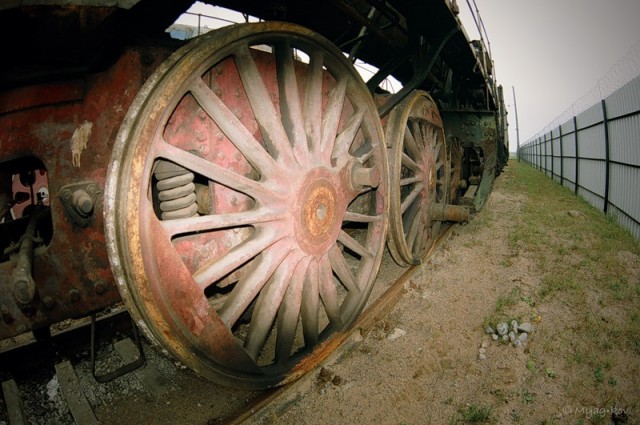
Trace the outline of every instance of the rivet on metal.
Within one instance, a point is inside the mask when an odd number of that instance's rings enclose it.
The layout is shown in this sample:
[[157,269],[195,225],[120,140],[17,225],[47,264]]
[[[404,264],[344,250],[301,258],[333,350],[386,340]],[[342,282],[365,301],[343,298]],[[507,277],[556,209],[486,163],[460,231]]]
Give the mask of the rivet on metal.
[[98,281],[94,283],[94,291],[98,294],[102,294],[105,292],[106,288],[106,286],[104,282],[102,281]]
[[78,290],[76,289],[71,289],[69,292],[69,296],[71,301],[73,302],[77,302],[80,298],[80,294]]
[[0,314],[4,323],[8,324],[13,323],[14,319],[6,305],[1,305],[0,308]]
[[43,304],[45,308],[50,310],[56,307],[56,303],[55,299],[50,296],[45,296],[43,299]]

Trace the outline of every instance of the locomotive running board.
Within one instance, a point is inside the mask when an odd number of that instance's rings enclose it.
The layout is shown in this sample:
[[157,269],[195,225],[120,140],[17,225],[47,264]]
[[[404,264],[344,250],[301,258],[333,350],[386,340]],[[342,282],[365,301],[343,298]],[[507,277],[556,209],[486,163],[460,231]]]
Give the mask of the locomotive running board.
[[136,345],[139,353],[138,358],[128,363],[127,363],[112,371],[102,375],[97,375],[95,368],[97,348],[96,333],[96,319],[95,314],[91,314],[91,341],[90,345],[91,361],[91,366],[92,374],[95,380],[100,383],[106,383],[135,370],[139,368],[144,364],[146,360],[137,327],[133,319],[131,319],[133,332]]

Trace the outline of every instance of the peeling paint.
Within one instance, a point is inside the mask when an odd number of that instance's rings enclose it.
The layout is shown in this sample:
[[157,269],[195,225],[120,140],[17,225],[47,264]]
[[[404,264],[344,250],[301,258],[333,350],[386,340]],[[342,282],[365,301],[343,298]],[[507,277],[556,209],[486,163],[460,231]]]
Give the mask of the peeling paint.
[[81,164],[80,161],[82,152],[86,147],[88,141],[91,136],[93,125],[94,124],[88,121],[84,121],[74,132],[71,139],[72,165],[79,168]]

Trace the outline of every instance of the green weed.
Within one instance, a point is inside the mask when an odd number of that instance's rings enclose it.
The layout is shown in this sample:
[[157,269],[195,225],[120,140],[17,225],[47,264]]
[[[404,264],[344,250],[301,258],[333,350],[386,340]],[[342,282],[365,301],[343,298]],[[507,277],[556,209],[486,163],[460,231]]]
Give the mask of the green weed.
[[484,423],[490,420],[492,408],[490,407],[482,407],[474,405],[470,405],[459,411],[462,417],[462,420],[468,423]]

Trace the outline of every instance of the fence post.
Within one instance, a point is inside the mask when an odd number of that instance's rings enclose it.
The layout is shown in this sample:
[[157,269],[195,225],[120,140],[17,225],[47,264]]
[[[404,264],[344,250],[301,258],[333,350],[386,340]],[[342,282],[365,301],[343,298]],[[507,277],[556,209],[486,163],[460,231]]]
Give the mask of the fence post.
[[605,149],[605,182],[604,205],[603,212],[607,215],[609,200],[609,194],[610,172],[610,156],[608,120],[607,114],[606,103],[605,99],[602,99],[601,101],[603,116],[604,135]]
[[553,134],[553,130],[551,130],[550,133],[550,141],[551,161],[551,179],[554,180],[554,156],[553,139],[554,141]]
[[577,119],[575,115],[573,117],[574,130],[575,150],[575,185],[574,190],[576,195],[578,194],[579,184],[579,147],[578,136]]
[[548,163],[547,165],[548,157],[548,141],[545,132],[544,139],[544,172],[546,176],[548,171]]
[[543,167],[542,166],[542,138],[541,136],[538,140],[537,157],[537,163],[539,171],[542,171]]
[[564,186],[564,166],[563,145],[563,139],[562,128],[562,124],[560,124],[558,128],[559,130],[559,135],[560,157],[560,182],[561,186]]

